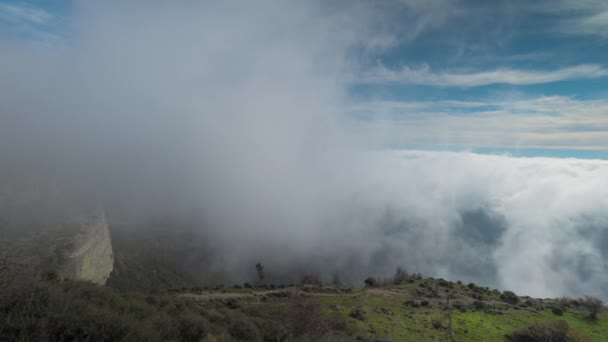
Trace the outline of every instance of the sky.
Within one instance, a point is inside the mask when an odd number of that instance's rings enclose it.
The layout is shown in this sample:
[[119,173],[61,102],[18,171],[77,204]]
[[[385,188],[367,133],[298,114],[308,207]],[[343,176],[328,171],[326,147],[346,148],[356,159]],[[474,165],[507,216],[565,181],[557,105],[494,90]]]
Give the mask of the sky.
[[[608,82],[608,5],[603,1],[542,1],[531,4],[527,1],[478,1],[438,0],[392,0],[378,3],[369,2],[365,9],[372,18],[369,30],[374,31],[367,41],[353,47],[349,57],[356,66],[349,77],[349,94],[354,103],[345,112],[360,120],[361,135],[369,135],[369,128],[384,130],[382,139],[373,142],[382,147],[439,150],[468,150],[484,153],[503,153],[519,156],[546,156],[606,159],[608,142],[607,96]],[[0,31],[6,37],[28,41],[46,50],[58,45],[70,45],[75,33],[71,23],[74,4],[67,0],[51,1],[4,1],[0,1]],[[344,7],[356,7],[360,2],[347,5],[339,1],[330,1],[340,10]]]
[[426,0],[348,1],[221,0],[195,1],[0,1],[0,165],[58,174],[100,200],[110,217],[185,216],[214,241],[217,256],[207,267],[230,271],[228,281],[243,281],[252,260],[263,261],[268,278],[303,269],[328,277],[335,272],[354,284],[371,275],[387,275],[399,266],[428,275],[479,283],[534,296],[595,295],[606,297],[608,234],[608,132],[607,67],[608,7],[603,1],[489,1]]

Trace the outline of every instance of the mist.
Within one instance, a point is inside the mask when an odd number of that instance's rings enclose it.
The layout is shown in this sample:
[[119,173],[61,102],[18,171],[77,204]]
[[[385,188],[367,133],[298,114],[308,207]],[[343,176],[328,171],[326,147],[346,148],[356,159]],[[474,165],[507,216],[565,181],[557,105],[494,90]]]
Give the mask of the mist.
[[267,0],[254,5],[231,1],[142,2],[136,1],[74,2],[65,41],[44,47],[0,37],[0,160],[3,168],[41,170],[62,177],[102,203],[111,217],[188,216],[193,226],[213,238],[214,257],[208,268],[227,270],[228,281],[247,281],[256,259],[265,264],[271,278],[297,277],[299,272],[316,272],[325,278],[334,273],[355,284],[368,275],[386,275],[400,265],[415,273],[468,281],[536,296],[593,294],[606,297],[606,225],[608,217],[607,162],[569,159],[519,158],[461,153],[381,150],[384,131],[371,129],[362,135],[361,123],[347,113],[353,101],[348,89],[353,76],[360,68],[359,62],[390,45],[391,39],[378,20],[377,8],[361,4],[346,6],[340,2],[284,2]]

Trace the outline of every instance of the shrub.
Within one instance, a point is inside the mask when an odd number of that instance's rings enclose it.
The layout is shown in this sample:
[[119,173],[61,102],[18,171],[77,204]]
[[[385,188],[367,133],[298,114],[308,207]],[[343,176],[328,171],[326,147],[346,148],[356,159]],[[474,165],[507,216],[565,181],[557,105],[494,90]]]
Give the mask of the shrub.
[[599,313],[603,308],[603,302],[601,299],[594,297],[586,296],[585,298],[580,300],[580,304],[587,310],[589,314],[589,318],[593,320],[597,319],[597,317]]
[[365,279],[364,282],[367,288],[368,287],[373,287],[377,286],[377,281],[376,279],[372,277],[369,277]]
[[207,321],[199,315],[200,311],[196,304],[171,297],[149,296],[138,294],[119,293],[112,289],[84,282],[73,281],[55,282],[42,282],[25,296],[15,298],[13,307],[0,308],[0,341],[28,340],[45,341],[81,341],[92,340],[115,341],[162,341],[166,340],[197,341],[201,339],[207,330]]
[[486,304],[481,301],[478,300],[473,302],[473,307],[478,310],[482,310],[486,308]]
[[397,267],[396,271],[393,277],[392,282],[395,286],[396,285],[402,284],[406,282],[409,276],[406,270],[400,267]]
[[323,335],[327,330],[327,324],[326,313],[323,309],[321,304],[316,298],[304,297],[300,297],[292,301],[289,314],[290,322],[293,336],[299,336],[318,337]]
[[353,308],[349,314],[350,317],[360,320],[363,320],[364,318],[365,311],[363,309],[359,308]]
[[229,334],[236,339],[242,341],[260,341],[258,330],[255,325],[251,322],[244,319],[238,319],[231,323],[228,329]]
[[506,335],[507,340],[514,342],[579,342],[588,341],[588,339],[570,328],[566,321],[562,320],[553,321],[533,324]]
[[514,292],[510,291],[505,291],[500,295],[500,299],[503,300],[503,301],[513,305],[517,304],[519,302],[519,298]]
[[179,340],[186,342],[197,342],[201,340],[206,334],[208,328],[207,321],[203,318],[201,316],[190,313],[184,314],[177,317],[177,322],[179,333]]
[[416,301],[410,299],[406,301],[405,300],[404,305],[407,306],[413,307],[415,308],[420,307],[420,304]]
[[289,334],[288,330],[285,327],[274,320],[270,320],[264,322],[261,327],[261,334],[264,342],[283,342],[288,340]]
[[559,307],[554,307],[550,310],[552,310],[552,313],[558,316],[562,316],[564,313],[563,309]]
[[440,319],[433,319],[432,321],[432,325],[434,329],[439,329],[443,328],[443,321]]

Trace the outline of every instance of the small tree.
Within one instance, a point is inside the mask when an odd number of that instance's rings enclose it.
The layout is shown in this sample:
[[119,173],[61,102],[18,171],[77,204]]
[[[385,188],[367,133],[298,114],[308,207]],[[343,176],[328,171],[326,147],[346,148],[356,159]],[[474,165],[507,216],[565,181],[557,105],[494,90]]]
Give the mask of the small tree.
[[514,305],[518,303],[519,302],[519,298],[516,294],[511,291],[505,291],[500,295],[500,299],[510,304]]
[[335,286],[341,286],[342,284],[339,274],[336,272],[334,272],[332,276],[331,284]]
[[367,288],[368,287],[375,287],[377,285],[377,281],[376,279],[372,277],[369,277],[365,279],[364,282]]
[[258,262],[255,266],[256,268],[257,276],[260,283],[263,282],[265,276],[264,273],[264,267],[261,262]]
[[406,282],[408,278],[408,274],[406,270],[404,268],[398,267],[397,267],[396,271],[393,277],[393,283],[394,285],[398,285]]
[[595,320],[600,312],[603,308],[603,302],[600,298],[588,296],[585,297],[585,298],[581,300],[581,305],[588,311],[590,319]]

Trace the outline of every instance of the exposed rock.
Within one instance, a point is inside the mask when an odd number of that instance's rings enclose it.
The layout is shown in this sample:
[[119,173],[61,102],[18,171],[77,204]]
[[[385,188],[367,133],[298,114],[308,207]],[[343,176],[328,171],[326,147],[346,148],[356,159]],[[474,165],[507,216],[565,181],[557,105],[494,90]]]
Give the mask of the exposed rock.
[[55,179],[39,175],[15,173],[10,175],[2,174],[0,178],[0,248],[6,245],[17,251],[20,259],[25,260],[30,274],[55,274],[62,278],[90,281],[103,286],[113,269],[113,254],[110,233],[105,213],[98,203],[82,195]]
[[88,216],[79,217],[73,221],[79,227],[72,238],[72,244],[73,248],[65,251],[66,256],[65,263],[59,266],[58,272],[64,277],[73,279],[86,280],[102,285],[104,285],[113,269],[113,255],[110,234],[105,214],[102,210],[98,210],[98,212]]

